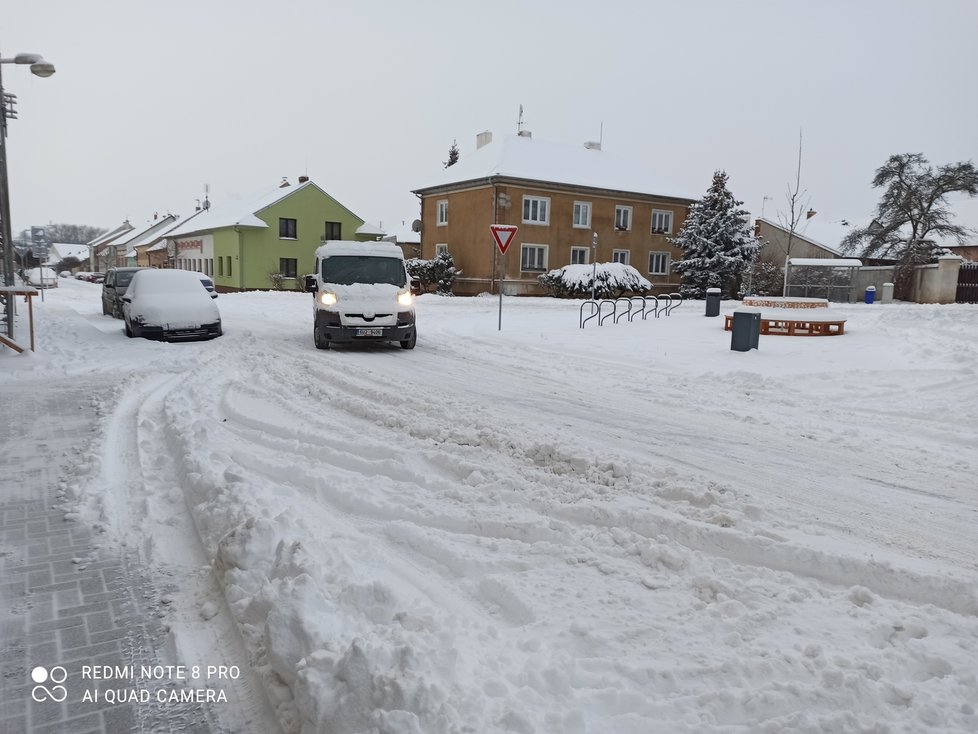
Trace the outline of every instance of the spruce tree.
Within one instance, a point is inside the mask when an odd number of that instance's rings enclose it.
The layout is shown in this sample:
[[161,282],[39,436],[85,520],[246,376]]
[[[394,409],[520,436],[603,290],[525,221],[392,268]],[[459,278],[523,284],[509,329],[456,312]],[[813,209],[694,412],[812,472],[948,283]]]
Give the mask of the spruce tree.
[[741,272],[754,261],[759,245],[750,225],[750,215],[733,196],[727,188],[727,173],[718,170],[714,175],[713,182],[703,199],[691,205],[689,213],[677,236],[669,241],[683,250],[683,257],[672,266],[682,276],[681,295],[690,298],[703,298],[707,288],[720,288],[722,297],[727,298],[736,297]]
[[448,154],[448,161],[443,163],[445,168],[450,167],[459,161],[459,151],[456,140],[453,140],[452,146],[450,148]]

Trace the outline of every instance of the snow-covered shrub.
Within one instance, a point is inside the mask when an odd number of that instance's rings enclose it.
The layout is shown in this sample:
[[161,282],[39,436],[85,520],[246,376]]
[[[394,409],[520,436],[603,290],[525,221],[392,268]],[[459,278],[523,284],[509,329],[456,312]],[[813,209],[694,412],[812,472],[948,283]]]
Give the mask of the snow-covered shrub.
[[548,294],[555,297],[579,298],[583,297],[590,298],[592,294],[592,280],[594,284],[594,297],[599,298],[616,298],[628,293],[644,294],[652,289],[652,283],[642,276],[634,267],[620,263],[597,263],[593,265],[574,264],[550,271],[538,277],[539,282],[544,286]]
[[774,262],[757,260],[743,274],[740,296],[754,295],[759,296],[778,296],[782,295],[784,283],[784,270],[782,266]]
[[432,260],[413,258],[406,260],[406,265],[409,276],[418,282],[421,293],[428,293],[433,287],[436,293],[443,295],[451,295],[455,280],[461,275],[462,271],[455,267],[454,260],[451,254],[443,251]]

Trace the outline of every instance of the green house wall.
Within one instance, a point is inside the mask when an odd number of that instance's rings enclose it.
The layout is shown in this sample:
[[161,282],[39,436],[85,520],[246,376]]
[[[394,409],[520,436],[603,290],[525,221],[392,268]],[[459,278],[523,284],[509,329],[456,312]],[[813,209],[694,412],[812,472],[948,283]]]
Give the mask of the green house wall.
[[[267,224],[267,228],[237,226],[214,230],[214,281],[219,290],[272,289],[273,285],[268,274],[280,272],[280,258],[297,258],[297,280],[285,280],[281,287],[286,290],[301,290],[303,275],[313,269],[315,249],[320,246],[325,230],[325,221],[340,222],[342,239],[366,241],[372,237],[358,237],[354,232],[365,222],[315,185],[308,185],[282,200],[260,211],[255,212],[255,216]],[[296,219],[296,239],[279,238],[279,218]],[[227,257],[231,258],[231,276],[227,274]],[[224,264],[216,262],[224,257]]]

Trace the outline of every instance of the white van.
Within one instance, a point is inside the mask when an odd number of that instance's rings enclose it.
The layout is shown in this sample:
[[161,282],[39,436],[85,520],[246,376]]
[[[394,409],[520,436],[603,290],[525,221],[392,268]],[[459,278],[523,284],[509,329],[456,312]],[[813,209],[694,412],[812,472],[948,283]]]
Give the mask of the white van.
[[315,251],[315,273],[306,276],[306,290],[314,294],[314,339],[317,349],[329,349],[332,343],[377,342],[398,342],[403,349],[414,349],[417,337],[413,297],[402,251],[397,245],[377,242],[329,241]]

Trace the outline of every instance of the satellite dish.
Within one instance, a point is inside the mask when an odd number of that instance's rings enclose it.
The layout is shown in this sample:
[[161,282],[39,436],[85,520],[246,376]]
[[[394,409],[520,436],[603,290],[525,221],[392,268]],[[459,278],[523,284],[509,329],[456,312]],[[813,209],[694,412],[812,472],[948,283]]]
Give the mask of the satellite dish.
[[413,232],[420,233],[422,227],[422,223],[420,219],[415,219],[411,225],[411,229]]

